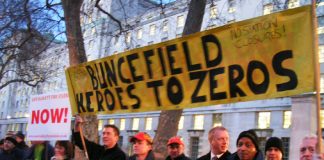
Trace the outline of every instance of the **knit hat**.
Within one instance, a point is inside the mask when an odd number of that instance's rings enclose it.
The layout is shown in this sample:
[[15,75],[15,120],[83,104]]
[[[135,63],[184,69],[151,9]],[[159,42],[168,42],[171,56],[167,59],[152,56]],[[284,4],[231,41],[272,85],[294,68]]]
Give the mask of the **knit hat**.
[[15,136],[20,138],[23,139],[25,138],[25,135],[23,133],[19,132],[18,133],[17,132]]
[[277,137],[270,137],[267,141],[265,147],[265,152],[271,148],[272,147],[278,148],[281,152],[283,155],[283,145],[282,140]]
[[4,139],[11,142],[16,146],[17,145],[17,141],[12,137],[7,137]]
[[238,145],[239,140],[244,137],[249,138],[253,143],[258,151],[259,151],[258,137],[257,136],[254,130],[250,129],[251,130],[244,131],[240,133],[237,140],[236,145]]

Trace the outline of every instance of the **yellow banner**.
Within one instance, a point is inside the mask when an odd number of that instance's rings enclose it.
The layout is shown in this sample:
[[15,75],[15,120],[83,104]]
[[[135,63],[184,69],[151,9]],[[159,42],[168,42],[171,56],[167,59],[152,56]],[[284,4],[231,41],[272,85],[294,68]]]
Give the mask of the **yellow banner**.
[[311,6],[306,6],[298,8],[239,22],[172,40],[132,50],[68,68],[66,72],[70,99],[73,113],[89,114],[96,113],[104,114],[164,110],[187,108],[234,102],[282,97],[314,91],[314,56],[312,32]]

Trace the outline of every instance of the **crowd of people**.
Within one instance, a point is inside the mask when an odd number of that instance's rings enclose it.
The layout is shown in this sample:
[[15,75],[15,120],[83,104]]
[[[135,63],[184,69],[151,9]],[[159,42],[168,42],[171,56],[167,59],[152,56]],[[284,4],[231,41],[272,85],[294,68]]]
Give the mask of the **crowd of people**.
[[[103,129],[102,136],[103,145],[92,142],[84,138],[84,144],[83,144],[79,126],[82,122],[82,117],[76,116],[73,134],[74,144],[69,141],[56,141],[54,148],[46,141],[32,141],[30,148],[24,141],[25,137],[22,133],[18,133],[13,136],[8,136],[1,140],[0,141],[0,160],[74,160],[74,145],[78,146],[82,151],[86,149],[89,160],[152,160],[156,159],[152,150],[153,141],[150,135],[144,132],[139,132],[130,138],[130,142],[132,143],[133,155],[129,156],[118,146],[119,130],[115,125],[105,125]],[[228,152],[229,142],[229,134],[227,129],[223,127],[213,127],[208,134],[208,139],[210,147],[210,151],[204,155],[198,158],[198,160],[282,160],[284,154],[283,143],[281,139],[277,137],[271,137],[266,141],[264,153],[260,150],[259,146],[258,137],[254,130],[247,130],[240,133],[237,139],[236,144],[237,150],[233,153]],[[166,144],[168,156],[164,159],[169,160],[189,160],[191,159],[184,154],[185,145],[179,136],[175,136],[170,138]],[[300,160],[305,160],[324,159],[322,155],[315,154],[317,141],[317,136],[306,136],[302,141],[300,148]]]

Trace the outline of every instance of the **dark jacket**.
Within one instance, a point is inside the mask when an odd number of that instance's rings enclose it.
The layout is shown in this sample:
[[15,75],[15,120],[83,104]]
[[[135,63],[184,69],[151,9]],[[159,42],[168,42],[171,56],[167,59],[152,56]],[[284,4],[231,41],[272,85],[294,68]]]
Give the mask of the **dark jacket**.
[[[144,159],[147,160],[154,160],[155,158],[154,159],[154,155],[152,151],[153,150],[149,151],[149,152],[146,158]],[[136,160],[136,155],[131,155],[133,156],[129,157],[129,160]]]
[[[54,148],[47,142],[44,143],[45,147],[42,153],[42,160],[50,160],[53,155],[54,157]],[[30,148],[25,151],[25,160],[32,160],[36,159],[34,157],[34,152],[36,145],[32,145]]]
[[7,152],[3,150],[0,150],[0,160],[23,160],[24,156],[24,152],[21,149],[15,148],[10,152]]
[[[175,158],[174,160],[192,160],[188,157],[187,157],[183,154],[181,154],[181,155]],[[171,157],[169,156],[165,159],[167,160],[171,160]]]
[[[126,160],[127,158],[126,154],[118,147],[118,144],[116,144],[113,148],[107,149],[103,146],[87,140],[88,139],[85,139],[85,143],[89,157],[89,159],[94,160]],[[83,147],[81,137],[79,132],[74,132],[73,135],[75,145],[76,145],[81,149],[83,150]]]
[[[210,160],[211,158],[211,152],[207,153],[208,154],[201,156],[203,157],[201,157],[196,160]],[[231,155],[232,154],[228,151],[227,151],[218,159],[221,160],[227,160],[225,159]]]
[[[237,154],[237,152],[233,153],[233,154],[229,156],[227,160],[240,160]],[[255,160],[264,160],[262,153],[259,151],[258,152],[254,158],[252,159]]]
[[25,141],[21,141],[23,142],[17,143],[16,147],[23,150],[27,150],[29,147],[30,146],[26,145]]

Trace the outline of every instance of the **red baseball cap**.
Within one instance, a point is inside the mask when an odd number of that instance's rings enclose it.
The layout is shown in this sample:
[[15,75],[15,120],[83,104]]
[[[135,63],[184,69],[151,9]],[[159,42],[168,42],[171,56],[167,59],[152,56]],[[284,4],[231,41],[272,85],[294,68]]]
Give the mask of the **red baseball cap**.
[[176,136],[172,137],[168,140],[167,146],[168,145],[175,144],[184,145],[184,144],[181,139],[180,137]]
[[145,132],[140,132],[131,137],[130,142],[134,142],[136,140],[140,140],[141,141],[145,140],[151,144],[153,143],[153,141],[151,137]]

